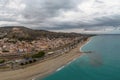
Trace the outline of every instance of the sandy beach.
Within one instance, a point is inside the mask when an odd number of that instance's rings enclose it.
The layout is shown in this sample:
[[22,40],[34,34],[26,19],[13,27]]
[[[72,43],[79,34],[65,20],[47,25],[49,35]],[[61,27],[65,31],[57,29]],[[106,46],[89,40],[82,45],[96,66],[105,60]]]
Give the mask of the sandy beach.
[[17,70],[2,72],[0,72],[0,80],[33,80],[35,78],[40,77],[40,78],[45,76],[55,71],[59,68],[63,66],[69,62],[75,59],[76,58],[81,57],[79,56],[83,53],[80,53],[80,47],[86,43],[89,39],[88,40],[80,44],[78,44],[78,46],[70,51],[70,52],[67,53],[62,55],[55,58],[49,59],[44,61],[32,66],[30,66],[26,68]]

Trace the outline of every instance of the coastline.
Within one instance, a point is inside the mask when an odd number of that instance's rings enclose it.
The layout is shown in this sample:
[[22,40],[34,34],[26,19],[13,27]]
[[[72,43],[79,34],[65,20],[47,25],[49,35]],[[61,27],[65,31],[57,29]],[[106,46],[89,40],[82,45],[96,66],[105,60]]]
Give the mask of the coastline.
[[82,48],[91,42],[92,38],[91,40],[92,37],[91,37],[89,38],[88,38],[86,42],[85,41],[85,45],[84,43],[80,48],[81,53],[83,51]]
[[76,48],[73,49],[67,53],[55,58],[49,59],[47,60],[32,66],[30,66],[26,68],[18,70],[11,71],[1,72],[0,73],[0,79],[3,80],[36,80],[34,79],[39,77],[40,78],[45,77],[45,76],[50,74],[58,70],[60,70],[60,68],[66,65],[67,65],[72,61],[76,59],[81,56],[82,52],[79,51],[81,51],[81,47],[83,47],[85,43],[86,44],[90,39],[89,37],[87,40],[83,42],[78,44]]

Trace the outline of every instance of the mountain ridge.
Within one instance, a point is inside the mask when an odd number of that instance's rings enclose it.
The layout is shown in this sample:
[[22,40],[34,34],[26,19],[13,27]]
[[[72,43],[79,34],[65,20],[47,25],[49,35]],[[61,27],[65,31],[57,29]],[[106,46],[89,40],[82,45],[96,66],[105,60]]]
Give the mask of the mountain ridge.
[[11,39],[12,38],[22,40],[32,40],[37,39],[43,37],[53,38],[62,37],[76,37],[81,35],[82,34],[74,33],[69,33],[57,32],[53,32],[45,30],[36,30],[32,29],[22,26],[6,26],[4,27],[0,27],[0,38],[10,38]]

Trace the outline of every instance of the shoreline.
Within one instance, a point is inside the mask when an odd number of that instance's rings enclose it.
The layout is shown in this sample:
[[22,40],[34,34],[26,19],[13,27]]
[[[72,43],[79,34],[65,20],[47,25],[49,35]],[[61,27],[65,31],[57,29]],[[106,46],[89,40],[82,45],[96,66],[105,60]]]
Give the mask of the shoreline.
[[53,73],[58,70],[59,72],[59,68],[61,70],[60,68],[69,64],[74,60],[78,58],[82,55],[81,49],[88,41],[89,43],[89,41],[91,37],[90,37],[85,41],[83,42],[78,44],[77,47],[71,50],[67,53],[55,58],[49,59],[45,61],[39,63],[35,65],[33,65],[23,69],[10,71],[4,72],[0,72],[0,79],[3,80],[35,80],[37,78],[42,78],[52,73]]
[[88,38],[85,44],[83,44],[80,48],[81,53],[82,52],[82,48],[91,42],[92,38],[91,40],[92,37]]

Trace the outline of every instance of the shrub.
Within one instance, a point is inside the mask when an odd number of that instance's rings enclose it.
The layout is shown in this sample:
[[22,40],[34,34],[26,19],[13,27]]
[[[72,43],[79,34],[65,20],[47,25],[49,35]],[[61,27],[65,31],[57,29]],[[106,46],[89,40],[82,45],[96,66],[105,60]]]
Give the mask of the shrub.
[[32,58],[40,58],[44,56],[45,54],[45,52],[43,51],[41,51],[36,54],[32,55]]
[[36,62],[38,60],[34,59],[33,58],[33,62]]
[[29,63],[32,63],[34,61],[30,60],[29,59]]
[[0,60],[0,64],[5,62],[5,60],[1,59]]
[[29,53],[25,54],[24,53],[23,58],[28,59],[31,57],[31,54],[27,54]]
[[10,52],[8,50],[4,50],[1,52]]
[[29,64],[30,63],[26,61],[25,64]]
[[25,63],[20,63],[21,66],[25,65],[23,64]]

